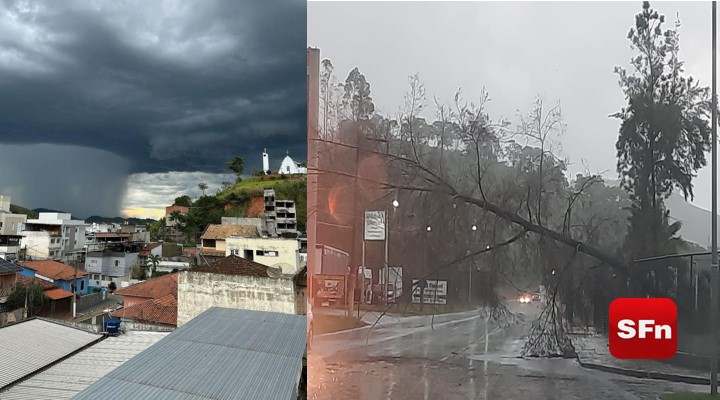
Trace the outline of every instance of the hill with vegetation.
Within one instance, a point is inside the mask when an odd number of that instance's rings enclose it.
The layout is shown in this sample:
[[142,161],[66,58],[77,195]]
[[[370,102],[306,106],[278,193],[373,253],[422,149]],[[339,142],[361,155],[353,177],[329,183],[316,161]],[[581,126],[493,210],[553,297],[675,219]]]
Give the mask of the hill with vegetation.
[[35,211],[16,205],[11,204],[10,207],[10,212],[16,214],[22,214],[26,215],[28,219],[34,219],[38,218],[38,213]]
[[[177,221],[176,232],[180,234],[187,245],[193,245],[209,224],[219,224],[222,217],[248,217],[252,199],[263,196],[265,188],[271,188],[275,190],[277,200],[291,200],[295,202],[298,227],[298,231],[304,232],[306,228],[307,214],[307,180],[305,175],[271,175],[269,176],[258,176],[241,180],[233,184],[228,184],[213,195],[204,195],[194,201],[187,195],[181,196],[175,199],[174,205],[190,207],[190,212],[186,215],[176,213],[172,217]],[[174,231],[165,226],[165,220],[161,219],[150,225],[151,236],[153,240],[171,240]]]

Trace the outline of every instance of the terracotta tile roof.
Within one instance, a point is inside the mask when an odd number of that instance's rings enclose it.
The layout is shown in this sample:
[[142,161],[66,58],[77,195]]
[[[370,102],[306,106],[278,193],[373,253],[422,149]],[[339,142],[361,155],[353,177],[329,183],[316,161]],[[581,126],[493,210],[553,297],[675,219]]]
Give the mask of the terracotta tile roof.
[[46,296],[52,300],[58,300],[68,298],[70,298],[74,295],[70,292],[65,290],[50,282],[34,277],[26,277],[18,274],[17,278],[17,282],[26,286],[32,283],[38,284],[41,288]]
[[18,274],[17,279],[17,283],[26,286],[32,283],[38,284],[42,289],[44,291],[50,290],[52,289],[59,288],[58,286],[52,283],[35,277],[31,278]]
[[56,288],[54,289],[46,290],[43,292],[46,296],[52,300],[58,300],[68,298],[72,298],[73,294],[61,288]]
[[225,239],[232,236],[247,237],[258,237],[257,227],[253,225],[222,225],[210,224],[201,237],[203,239]]
[[112,317],[136,320],[140,322],[165,324],[177,326],[177,310],[178,306],[176,294],[168,294],[159,298],[150,300],[125,308],[115,311],[110,314]]
[[[43,261],[34,261],[20,262],[19,265],[20,265],[33,270],[37,273],[48,278],[55,280],[73,280],[75,276],[75,269],[71,266],[56,261],[48,260]],[[77,270],[77,277],[80,278],[86,275],[89,275],[89,273],[79,268]]]
[[162,243],[150,243],[141,250],[138,255],[140,257],[147,257],[150,255],[152,250],[162,245]]
[[252,276],[265,277],[269,277],[268,272],[269,267],[250,260],[248,260],[238,256],[230,255],[230,256],[223,258],[211,263],[210,265],[202,265],[191,270],[193,272],[213,273],[218,274]]
[[157,299],[170,294],[177,296],[178,287],[177,282],[178,273],[173,273],[167,275],[147,280],[121,289],[115,292],[115,294],[125,296],[142,297],[152,299]]

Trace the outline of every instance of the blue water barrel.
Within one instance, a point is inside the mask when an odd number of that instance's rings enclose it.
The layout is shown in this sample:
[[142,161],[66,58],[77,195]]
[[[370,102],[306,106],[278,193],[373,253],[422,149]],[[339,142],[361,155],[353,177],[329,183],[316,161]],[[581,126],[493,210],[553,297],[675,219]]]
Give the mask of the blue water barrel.
[[106,318],[104,321],[104,331],[108,333],[109,334],[118,334],[119,332],[120,325],[121,321],[119,318]]

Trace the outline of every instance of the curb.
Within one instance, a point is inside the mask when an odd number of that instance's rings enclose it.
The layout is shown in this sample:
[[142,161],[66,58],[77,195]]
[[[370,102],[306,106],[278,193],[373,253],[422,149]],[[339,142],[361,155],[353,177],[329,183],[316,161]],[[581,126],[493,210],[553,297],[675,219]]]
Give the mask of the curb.
[[710,385],[710,378],[705,378],[688,376],[671,374],[648,371],[633,370],[599,364],[583,362],[579,357],[577,359],[579,364],[584,368],[589,369],[593,369],[611,373],[640,378],[660,380],[682,383],[701,385]]

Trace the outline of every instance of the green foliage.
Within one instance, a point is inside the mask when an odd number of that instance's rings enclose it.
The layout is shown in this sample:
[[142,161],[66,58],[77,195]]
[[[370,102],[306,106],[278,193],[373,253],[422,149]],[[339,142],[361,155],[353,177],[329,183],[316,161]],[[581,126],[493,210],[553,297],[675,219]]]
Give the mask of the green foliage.
[[208,185],[206,183],[202,182],[198,184],[198,188],[202,191],[202,195],[205,196],[205,190],[208,189]]
[[173,272],[163,271],[156,271],[155,273],[154,271],[152,278],[155,278],[170,274]]
[[28,317],[35,316],[42,306],[50,301],[45,295],[40,285],[34,282],[30,282],[27,286],[20,283],[15,286],[13,292],[8,297],[4,305],[11,310],[23,308],[27,304],[28,309],[27,312]]
[[359,70],[356,66],[348,75],[343,86],[344,93],[342,102],[344,107],[351,117],[353,121],[358,121],[369,120],[375,110],[371,95],[370,85],[363,74],[359,72]]
[[131,279],[141,280],[145,280],[147,278],[145,269],[144,269],[137,264],[133,264],[131,268]]
[[237,182],[241,182],[241,174],[243,173],[245,165],[244,160],[244,159],[238,156],[235,157],[235,158],[226,164],[226,166],[236,174],[237,178]]
[[164,218],[162,218],[148,225],[148,230],[150,233],[151,241],[167,240],[167,229]]
[[160,261],[161,261],[161,256],[159,255],[153,254],[148,257],[148,262],[149,262],[151,266],[150,271],[150,275],[154,277],[156,272],[157,266],[158,266]]
[[11,213],[28,215],[27,216],[28,218],[33,219],[38,218],[38,213],[26,208],[19,206],[11,204],[10,207],[10,211]]
[[621,120],[619,137],[617,142],[618,170],[621,174],[623,186],[630,192],[633,203],[631,225],[627,247],[631,257],[666,254],[674,251],[671,241],[679,226],[669,226],[667,220],[667,213],[664,209],[663,202],[675,188],[681,190],[686,199],[693,197],[692,179],[696,171],[707,163],[705,152],[709,149],[710,119],[711,108],[708,88],[702,87],[691,77],[684,77],[683,61],[679,60],[679,37],[678,28],[663,30],[664,16],[651,8],[648,2],[644,2],[642,11],[636,15],[634,27],[630,29],[628,36],[632,46],[638,53],[631,61],[635,71],[631,73],[622,68],[616,67],[620,85],[628,101],[628,105],[613,116]]
[[108,285],[108,287],[109,291],[113,292],[114,291],[117,289],[117,286],[115,282],[113,281],[111,281]]
[[178,197],[174,200],[174,205],[179,206],[190,207],[192,204],[192,200],[189,196],[185,195]]

